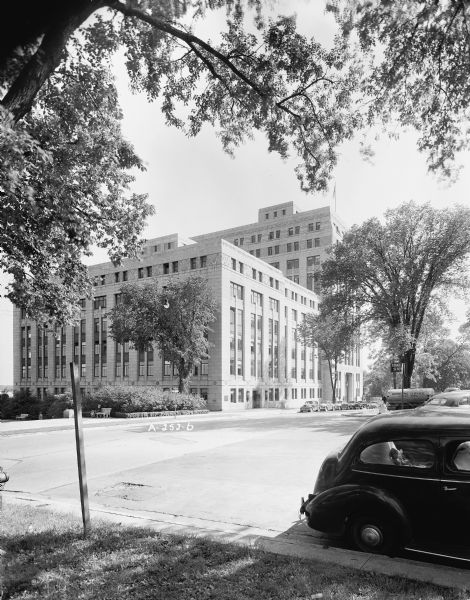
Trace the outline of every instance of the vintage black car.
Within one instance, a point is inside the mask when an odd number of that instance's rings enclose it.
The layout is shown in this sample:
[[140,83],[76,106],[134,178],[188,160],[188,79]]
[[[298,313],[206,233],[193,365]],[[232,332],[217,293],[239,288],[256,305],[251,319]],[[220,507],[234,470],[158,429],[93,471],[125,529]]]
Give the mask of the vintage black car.
[[463,551],[470,546],[470,413],[443,408],[439,410],[423,407],[410,411],[401,411],[379,415],[364,423],[342,450],[330,453],[323,462],[313,492],[301,506],[301,513],[305,513],[309,527],[323,532],[349,534],[356,547],[363,551],[393,555],[402,547],[418,547],[423,543],[441,547],[446,544]]

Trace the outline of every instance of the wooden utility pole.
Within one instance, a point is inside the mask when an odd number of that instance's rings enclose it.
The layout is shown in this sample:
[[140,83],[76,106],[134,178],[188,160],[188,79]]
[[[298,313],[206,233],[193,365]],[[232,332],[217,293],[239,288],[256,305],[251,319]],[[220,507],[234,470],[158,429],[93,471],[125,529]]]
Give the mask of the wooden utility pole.
[[82,412],[82,408],[80,386],[78,371],[78,366],[70,362],[70,374],[71,376],[74,413],[75,433],[78,469],[81,507],[84,533],[84,537],[87,537],[91,527],[90,520],[88,494],[84,447]]

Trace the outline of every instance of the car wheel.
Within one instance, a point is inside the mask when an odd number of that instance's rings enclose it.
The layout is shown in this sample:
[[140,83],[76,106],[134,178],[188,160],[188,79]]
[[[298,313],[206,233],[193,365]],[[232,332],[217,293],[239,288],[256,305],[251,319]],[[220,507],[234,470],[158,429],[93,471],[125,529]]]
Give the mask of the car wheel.
[[384,517],[380,516],[359,515],[353,518],[350,526],[350,530],[353,543],[359,549],[364,552],[379,554],[393,555],[397,545],[397,537],[396,532],[392,524],[388,523]]

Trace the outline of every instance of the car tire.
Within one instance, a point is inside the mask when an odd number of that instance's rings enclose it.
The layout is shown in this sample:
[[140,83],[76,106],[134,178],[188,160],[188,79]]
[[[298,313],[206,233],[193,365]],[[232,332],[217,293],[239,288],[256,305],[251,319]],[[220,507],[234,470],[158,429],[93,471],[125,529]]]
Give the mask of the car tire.
[[352,518],[350,524],[350,532],[353,543],[360,550],[364,552],[376,554],[384,554],[393,556],[396,550],[398,539],[396,529],[385,517],[377,515],[359,515]]

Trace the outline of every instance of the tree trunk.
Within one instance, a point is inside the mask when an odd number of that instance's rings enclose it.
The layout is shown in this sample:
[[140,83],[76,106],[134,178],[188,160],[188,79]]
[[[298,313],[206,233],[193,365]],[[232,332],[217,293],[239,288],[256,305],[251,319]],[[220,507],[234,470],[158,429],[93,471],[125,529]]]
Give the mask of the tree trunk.
[[68,5],[64,1],[64,12],[55,16],[55,20],[46,32],[38,48],[24,67],[1,102],[2,106],[12,113],[16,122],[22,118],[30,109],[38,92],[59,64],[67,42],[73,33],[94,11],[103,6],[103,1],[82,1],[80,6]]
[[178,386],[178,392],[188,394],[189,392],[189,387],[191,376],[192,369],[192,365],[188,365],[184,360],[180,360],[178,367],[178,375],[179,379]]
[[333,403],[337,402],[336,401],[336,365],[335,368],[335,375],[333,378],[333,368],[332,363],[330,359],[327,359],[329,368],[330,380],[332,388],[333,398]]

